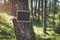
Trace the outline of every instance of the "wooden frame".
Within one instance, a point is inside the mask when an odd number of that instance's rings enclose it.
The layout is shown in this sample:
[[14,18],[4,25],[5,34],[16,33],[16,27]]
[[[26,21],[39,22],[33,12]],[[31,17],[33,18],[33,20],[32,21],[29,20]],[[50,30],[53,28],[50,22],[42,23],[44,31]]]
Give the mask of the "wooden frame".
[[[30,16],[31,16],[31,14],[30,11],[25,11],[25,10],[18,10],[16,12],[17,19],[16,20],[17,20],[17,22],[31,22],[31,19]],[[20,14],[22,15],[25,12],[25,14],[27,13],[28,15],[27,15],[29,17],[28,21],[27,19],[25,20],[25,18],[23,17],[24,18],[23,20],[21,20],[20,16],[18,16]],[[19,11],[20,13],[18,13]],[[28,14],[29,13],[29,14]],[[24,16],[25,16],[25,15]]]

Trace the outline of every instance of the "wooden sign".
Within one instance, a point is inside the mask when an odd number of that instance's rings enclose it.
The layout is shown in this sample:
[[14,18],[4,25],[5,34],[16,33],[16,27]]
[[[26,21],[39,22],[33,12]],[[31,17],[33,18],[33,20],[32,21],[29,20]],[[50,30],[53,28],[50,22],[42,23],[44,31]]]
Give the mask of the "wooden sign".
[[30,11],[29,11],[17,10],[16,13],[17,18],[17,22],[31,22],[30,17],[31,13],[30,15]]

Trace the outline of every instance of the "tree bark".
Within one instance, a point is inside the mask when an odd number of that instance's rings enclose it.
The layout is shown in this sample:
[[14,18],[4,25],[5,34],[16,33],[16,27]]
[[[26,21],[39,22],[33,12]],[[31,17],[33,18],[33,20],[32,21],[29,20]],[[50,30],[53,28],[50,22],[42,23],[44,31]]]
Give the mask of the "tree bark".
[[31,14],[34,18],[33,9],[33,0],[31,0]]
[[44,31],[42,32],[46,33],[46,1],[48,0],[43,0],[44,3],[43,8],[43,23]]
[[38,0],[38,23],[40,23],[40,0]]
[[[13,21],[13,23],[15,32],[16,38],[18,40],[36,40],[35,37],[35,35],[33,29],[32,20],[29,24],[29,22],[22,23],[24,22],[16,22],[15,18]],[[28,0],[11,0],[12,4],[12,15],[15,16],[16,16],[16,10],[28,10],[29,12],[28,4]],[[18,6],[19,9],[17,9],[16,4],[18,4],[19,1],[20,4]]]
[[36,4],[34,10],[34,16],[37,17],[36,13],[37,15],[37,0],[36,0]]
[[[57,13],[56,10],[56,6],[57,0],[53,0],[53,5],[54,3],[53,8],[53,28],[54,28],[55,24],[55,20],[54,22],[55,18],[55,14]],[[54,30],[54,29],[53,29],[53,30]]]

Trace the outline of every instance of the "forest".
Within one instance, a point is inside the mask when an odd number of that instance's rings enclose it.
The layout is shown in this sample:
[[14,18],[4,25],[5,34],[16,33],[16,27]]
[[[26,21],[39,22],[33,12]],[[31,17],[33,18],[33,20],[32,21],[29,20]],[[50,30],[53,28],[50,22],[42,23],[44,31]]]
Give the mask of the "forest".
[[[0,40],[60,40],[60,0],[0,0]],[[30,23],[26,22],[26,23],[21,22],[21,23],[16,22],[16,20],[14,19],[10,19],[14,17],[12,16],[16,16],[16,10],[25,10],[26,12],[26,10],[30,11],[31,15],[33,18]]]

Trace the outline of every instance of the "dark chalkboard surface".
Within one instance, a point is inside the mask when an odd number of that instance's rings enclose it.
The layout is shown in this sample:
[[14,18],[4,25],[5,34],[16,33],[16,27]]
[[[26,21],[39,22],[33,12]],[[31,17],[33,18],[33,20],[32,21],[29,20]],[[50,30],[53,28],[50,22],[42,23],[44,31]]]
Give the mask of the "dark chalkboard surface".
[[30,22],[30,12],[28,11],[22,11],[18,10],[17,13],[17,22]]

